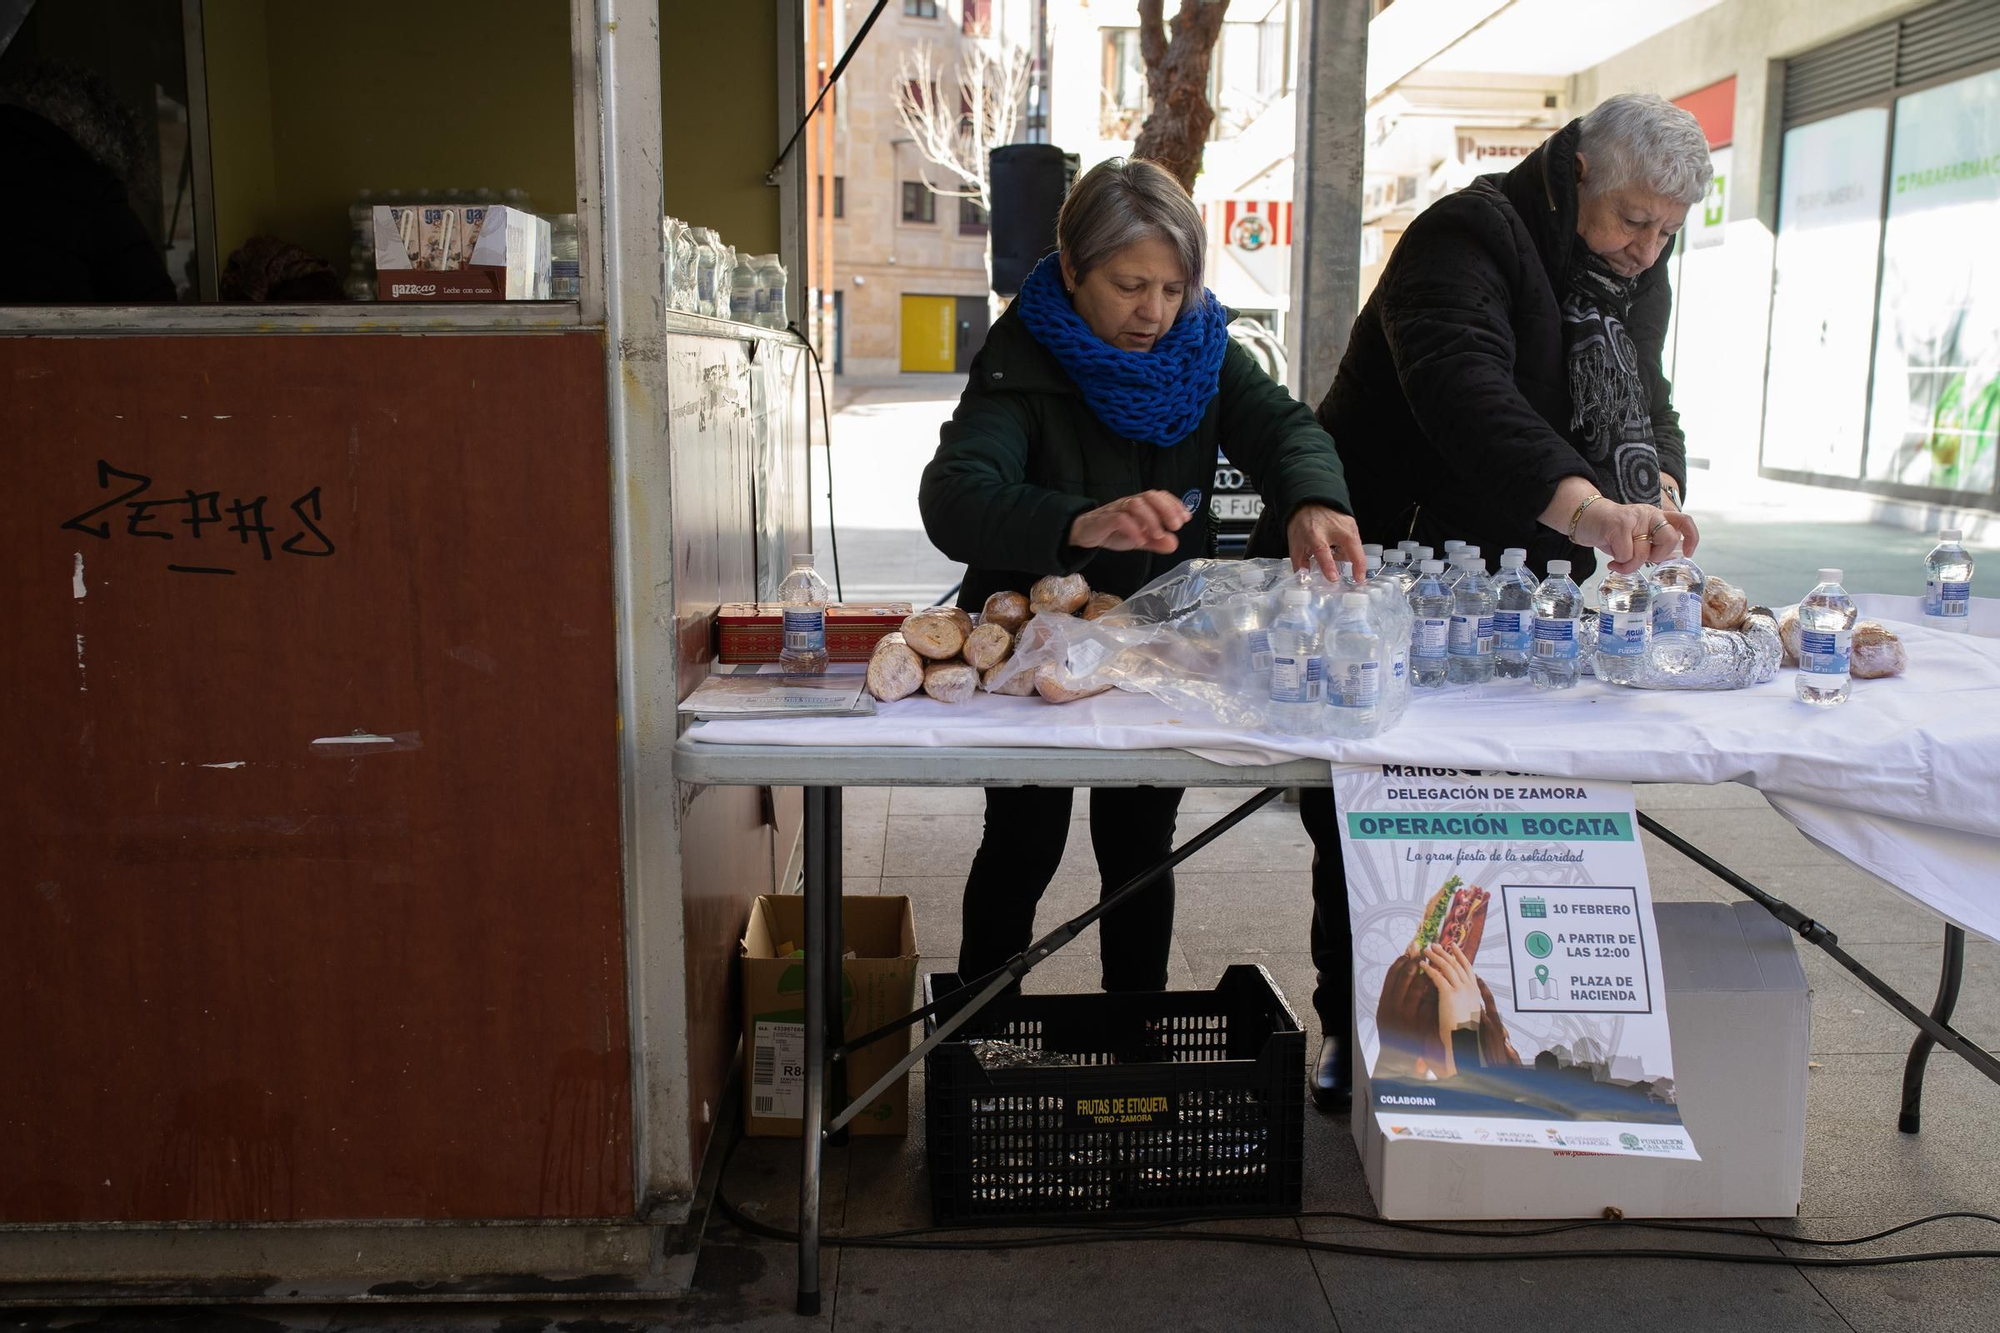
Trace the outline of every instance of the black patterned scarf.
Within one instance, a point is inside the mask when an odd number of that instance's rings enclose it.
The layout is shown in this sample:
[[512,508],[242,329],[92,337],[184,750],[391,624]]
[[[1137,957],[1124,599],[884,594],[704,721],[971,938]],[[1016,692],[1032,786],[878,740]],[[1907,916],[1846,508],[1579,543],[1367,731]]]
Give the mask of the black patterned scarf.
[[1640,279],[1621,277],[1579,240],[1573,249],[1562,312],[1572,406],[1570,431],[1601,478],[1608,479],[1613,500],[1629,504],[1659,504],[1661,496],[1659,459],[1638,352],[1625,327]]

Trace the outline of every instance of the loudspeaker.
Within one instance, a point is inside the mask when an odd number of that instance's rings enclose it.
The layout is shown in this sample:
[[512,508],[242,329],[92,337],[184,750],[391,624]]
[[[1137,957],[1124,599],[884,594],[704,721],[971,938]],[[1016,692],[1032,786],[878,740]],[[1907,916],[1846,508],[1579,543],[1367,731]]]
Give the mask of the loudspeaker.
[[1077,171],[1078,159],[1049,144],[1015,144],[992,149],[989,160],[992,207],[989,223],[993,262],[992,289],[998,295],[1013,297],[1039,260],[1056,249],[1056,222],[1060,208]]

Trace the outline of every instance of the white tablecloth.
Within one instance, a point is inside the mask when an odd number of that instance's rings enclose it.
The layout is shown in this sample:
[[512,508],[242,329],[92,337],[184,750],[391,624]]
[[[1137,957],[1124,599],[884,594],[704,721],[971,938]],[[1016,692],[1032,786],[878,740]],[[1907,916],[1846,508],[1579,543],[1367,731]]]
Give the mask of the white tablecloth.
[[[1575,690],[1544,694],[1515,681],[1422,692],[1395,729],[1369,741],[1342,741],[1247,732],[1182,715],[1150,696],[1113,693],[1066,705],[980,694],[967,705],[949,706],[921,697],[882,707],[872,718],[700,722],[689,739],[713,743],[836,746],[1043,746],[1111,749],[1181,748],[1222,763],[1255,763],[1305,755],[1337,762],[1389,762],[1466,769],[1500,769],[1548,776],[1697,784],[1740,781],[1757,788],[1806,834],[1894,885],[1933,911],[1983,936],[2000,940],[2000,641],[1890,621],[1909,649],[1910,666],[1904,677],[1857,682],[1846,706],[1819,710],[1796,701],[1792,669],[1763,686],[1731,692],[1661,692],[1624,689],[1586,678]],[[1863,613],[1886,620],[1906,599],[1863,601]]]

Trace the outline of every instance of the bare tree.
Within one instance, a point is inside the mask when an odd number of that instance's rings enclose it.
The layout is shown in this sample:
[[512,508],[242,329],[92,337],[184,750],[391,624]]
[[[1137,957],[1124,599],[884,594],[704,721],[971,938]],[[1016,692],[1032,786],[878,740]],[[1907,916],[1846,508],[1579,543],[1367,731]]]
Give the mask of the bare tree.
[[[924,183],[935,195],[976,199],[982,208],[991,209],[989,154],[993,148],[1013,143],[1026,98],[1031,61],[1025,49],[981,39],[963,46],[955,69],[955,88],[946,91],[935,51],[927,44],[899,59],[896,108],[899,121],[926,166],[921,168]],[[930,165],[941,170],[941,180],[931,179]]]
[[1171,23],[1171,39],[1163,19],[1164,0],[1139,0],[1141,54],[1146,68],[1150,111],[1134,146],[1134,156],[1155,160],[1172,172],[1190,192],[1201,169],[1205,144],[1216,117],[1206,95],[1212,58],[1230,0],[1180,0],[1179,10]]

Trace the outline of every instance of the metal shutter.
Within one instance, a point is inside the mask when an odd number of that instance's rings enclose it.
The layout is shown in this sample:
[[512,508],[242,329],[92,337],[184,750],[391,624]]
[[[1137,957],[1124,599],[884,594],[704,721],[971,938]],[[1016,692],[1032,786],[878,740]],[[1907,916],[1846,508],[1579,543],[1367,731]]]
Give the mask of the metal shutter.
[[1901,20],[1896,62],[1896,85],[1902,87],[1925,83],[2000,60],[2000,4],[1990,0],[1955,0],[1919,12]]
[[1888,23],[1858,32],[1787,63],[1783,95],[1783,119],[1786,127],[1813,118],[1844,104],[1889,93],[1895,82],[1897,24]]
[[1905,17],[1862,30],[1786,63],[1782,116],[1787,127],[1821,116],[1836,108],[2000,63],[2000,0],[1948,0]]

